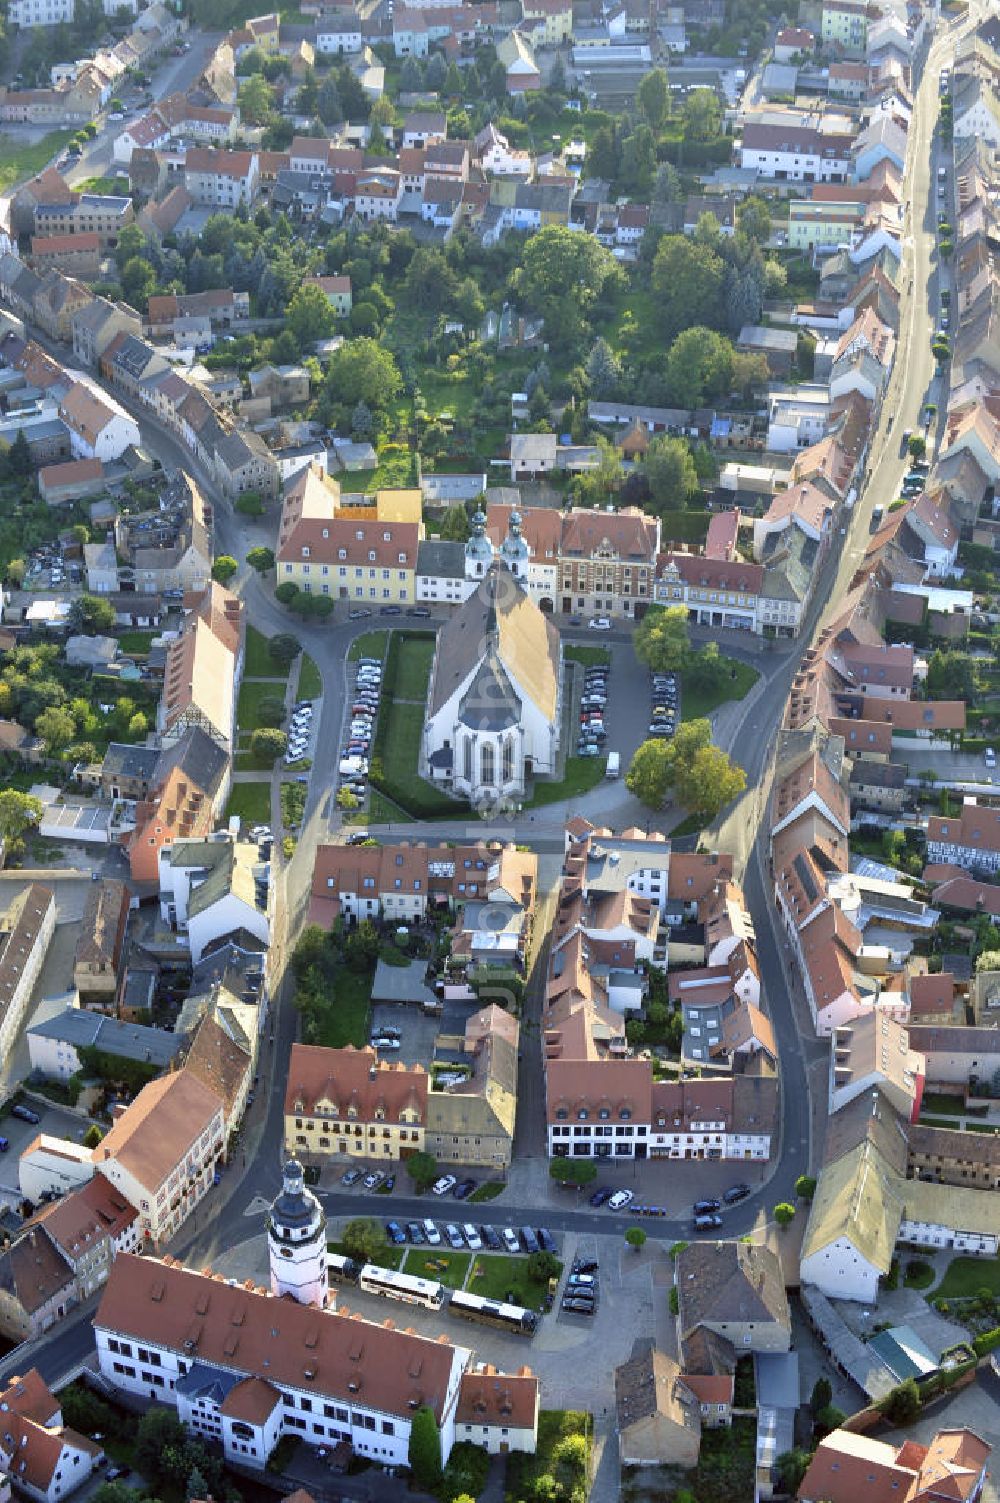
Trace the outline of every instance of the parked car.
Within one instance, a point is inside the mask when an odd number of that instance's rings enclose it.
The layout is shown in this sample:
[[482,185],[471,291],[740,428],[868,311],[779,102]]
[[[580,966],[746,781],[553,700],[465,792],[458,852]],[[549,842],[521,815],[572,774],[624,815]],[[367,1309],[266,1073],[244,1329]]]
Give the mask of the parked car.
[[439,1178],[432,1187],[432,1193],[438,1196],[442,1196],[448,1193],[455,1185],[457,1181],[454,1175],[447,1174]]
[[541,1249],[546,1252],[555,1254],[556,1250],[556,1246],[555,1241],[550,1231],[547,1228],[541,1227],[537,1229],[537,1236]]
[[16,1118],[29,1124],[38,1125],[41,1119],[40,1115],[36,1112],[28,1107],[21,1104],[17,1104],[11,1110],[11,1115]]
[[481,1234],[488,1248],[492,1251],[500,1251],[503,1247],[503,1243],[500,1235],[494,1226],[484,1224],[481,1228]]
[[470,1223],[465,1223],[461,1228],[465,1241],[470,1250],[477,1251],[482,1249],[482,1238],[474,1225]]
[[442,1239],[441,1234],[433,1221],[429,1219],[425,1219],[422,1225],[425,1237],[428,1244],[432,1246],[437,1246],[441,1245]]
[[370,617],[372,613],[370,609],[364,608],[354,608],[349,611],[349,619],[354,620]]
[[696,1215],[707,1214],[719,1211],[721,1208],[721,1203],[719,1199],[715,1198],[707,1198],[695,1202],[693,1209]]
[[406,1231],[410,1242],[414,1245],[421,1245],[426,1243],[427,1239],[423,1228],[419,1222],[412,1222],[407,1224]]
[[539,1243],[534,1231],[531,1227],[525,1227],[521,1228],[521,1239],[525,1252],[532,1254],[539,1251]]
[[452,1190],[453,1197],[458,1200],[464,1200],[468,1198],[476,1188],[476,1180],[469,1178],[465,1178],[457,1183]]
[[464,1248],[465,1242],[461,1231],[457,1225],[453,1224],[447,1224],[444,1229],[444,1233],[450,1247],[456,1250]]
[[740,1183],[731,1187],[725,1191],[722,1198],[725,1205],[734,1205],[749,1197],[752,1192],[750,1186],[745,1183]]
[[722,1217],[716,1214],[697,1215],[694,1219],[694,1229],[697,1231],[704,1231],[716,1229],[722,1227]]
[[616,1211],[623,1209],[629,1205],[634,1197],[632,1190],[623,1189],[616,1192],[611,1196],[608,1202],[609,1209]]
[[606,617],[594,617],[588,623],[588,627],[593,630],[608,631],[612,630],[612,623],[610,619]]
[[365,1175],[363,1183],[365,1188],[369,1190],[373,1190],[379,1186],[384,1178],[384,1174],[380,1171],[372,1171]]
[[385,1223],[385,1230],[388,1240],[394,1245],[400,1245],[405,1243],[406,1239],[406,1235],[398,1222],[391,1220]]
[[521,1250],[519,1241],[517,1236],[513,1229],[509,1227],[502,1228],[501,1235],[504,1247],[507,1252],[511,1254],[517,1253]]
[[578,1258],[573,1261],[572,1270],[572,1274],[580,1274],[597,1273],[599,1266],[598,1259],[584,1259]]
[[350,1168],[342,1175],[341,1183],[345,1186],[350,1187],[357,1183],[361,1178],[361,1171],[354,1168]]
[[613,1193],[612,1189],[606,1186],[602,1186],[595,1190],[590,1197],[589,1202],[591,1206],[600,1207],[610,1200]]
[[397,605],[388,605],[380,608],[380,615],[385,616],[397,616],[401,614],[401,607]]

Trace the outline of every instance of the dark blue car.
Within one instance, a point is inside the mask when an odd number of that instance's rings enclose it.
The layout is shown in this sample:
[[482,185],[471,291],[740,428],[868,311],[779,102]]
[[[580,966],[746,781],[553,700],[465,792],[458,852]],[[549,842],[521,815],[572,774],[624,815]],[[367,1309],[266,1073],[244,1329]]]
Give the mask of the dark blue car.
[[394,1245],[404,1244],[406,1241],[406,1236],[400,1225],[395,1220],[390,1220],[385,1223],[385,1228],[386,1234],[390,1242]]

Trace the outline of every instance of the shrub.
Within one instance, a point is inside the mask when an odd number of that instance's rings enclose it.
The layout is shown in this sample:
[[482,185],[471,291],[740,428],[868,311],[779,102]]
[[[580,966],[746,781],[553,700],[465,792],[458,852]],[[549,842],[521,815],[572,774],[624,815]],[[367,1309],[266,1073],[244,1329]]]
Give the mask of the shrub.
[[277,729],[265,727],[253,731],[251,738],[251,750],[255,758],[263,762],[274,763],[279,757],[283,755],[287,747],[287,737],[284,732]]
[[787,1225],[795,1218],[795,1209],[794,1205],[787,1203],[778,1203],[774,1209],[774,1219],[781,1228]]

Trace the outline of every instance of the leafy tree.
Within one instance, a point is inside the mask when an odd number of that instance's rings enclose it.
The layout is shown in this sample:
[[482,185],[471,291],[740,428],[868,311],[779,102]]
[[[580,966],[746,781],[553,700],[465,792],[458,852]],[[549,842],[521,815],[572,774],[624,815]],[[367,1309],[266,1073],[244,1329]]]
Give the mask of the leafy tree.
[[790,1451],[781,1453],[775,1460],[775,1473],[781,1493],[791,1496],[796,1495],[811,1461],[811,1452],[796,1448]]
[[[33,465],[31,453],[26,434],[25,429],[19,428],[6,456],[10,472],[15,477],[27,477],[32,471]],[[13,579],[14,561],[8,567],[8,577]],[[23,581],[24,566],[22,561],[21,566],[21,578]]]
[[608,398],[615,392],[621,380],[622,372],[620,363],[608,343],[603,337],[599,337],[593,345],[585,367],[592,394],[598,398]]
[[346,812],[351,812],[359,807],[359,800],[349,786],[345,785],[338,789],[336,797],[336,804],[339,809]]
[[737,222],[739,231],[750,239],[763,245],[770,238],[772,223],[769,205],[761,195],[753,194],[743,200],[737,211]]
[[559,1184],[570,1185],[581,1188],[593,1182],[597,1175],[596,1165],[589,1160],[558,1157],[549,1161],[549,1176]]
[[187,1478],[185,1494],[188,1503],[192,1503],[192,1500],[204,1499],[208,1491],[206,1480],[197,1467],[193,1467]]
[[354,970],[362,971],[374,966],[379,950],[379,935],[371,919],[365,919],[349,934],[344,944],[345,959]]
[[297,599],[300,594],[299,586],[292,581],[284,581],[275,588],[275,597],[279,603],[291,607]]
[[780,1227],[786,1226],[794,1219],[795,1213],[795,1206],[789,1203],[785,1202],[777,1204],[774,1208],[774,1219]]
[[273,661],[280,666],[287,667],[294,661],[301,651],[301,644],[295,636],[289,633],[278,633],[270,639],[268,645],[268,652]]
[[682,508],[688,497],[698,490],[698,474],[688,443],[682,438],[659,434],[651,440],[644,460],[644,470],[649,489],[653,509],[659,511]]
[[96,1123],[92,1123],[88,1128],[85,1133],[82,1141],[84,1146],[91,1149],[96,1149],[104,1137],[102,1130]]
[[424,83],[427,90],[440,93],[443,89],[447,75],[447,64],[443,55],[439,52],[435,52],[428,60],[425,66]]
[[636,101],[640,112],[651,129],[656,132],[660,131],[670,111],[670,93],[668,76],[664,68],[655,68],[643,75],[637,92]]
[[253,517],[259,516],[264,512],[265,506],[264,498],[260,490],[248,489],[240,494],[234,504],[236,511],[243,515]]
[[636,1251],[641,1250],[647,1239],[647,1235],[642,1227],[636,1226],[630,1226],[625,1233],[625,1239],[628,1245]]
[[344,344],[334,355],[329,364],[325,385],[325,393],[332,402],[341,405],[355,404],[360,400],[375,412],[387,408],[400,390],[402,382],[396,360],[390,351],[372,338],[361,337]]
[[800,1175],[795,1182],[795,1191],[797,1196],[801,1199],[807,1202],[811,1202],[815,1193],[817,1182],[814,1177],[807,1175]]
[[187,1438],[187,1432],[173,1409],[154,1408],[147,1411],[139,1421],[134,1449],[135,1467],[145,1477],[152,1478],[162,1476],[162,1457],[167,1450],[184,1448]]
[[71,630],[89,635],[113,633],[117,625],[117,618],[115,610],[109,600],[95,595],[85,594],[76,599],[70,607],[69,620]]
[[370,1218],[358,1218],[349,1222],[343,1232],[342,1240],[346,1255],[362,1263],[376,1262],[384,1254],[386,1247],[386,1238],[382,1226],[376,1221]]
[[665,162],[658,168],[653,187],[652,198],[654,206],[661,207],[679,202],[683,192],[683,185],[679,174],[675,166],[669,162]]
[[417,93],[423,90],[424,81],[422,64],[416,57],[410,56],[403,61],[399,78],[399,87],[400,93]]
[[149,297],[156,291],[156,272],[148,261],[138,257],[134,257],[123,266],[121,273],[122,292],[126,301],[140,312],[147,311]]
[[317,112],[322,123],[327,126],[338,124],[344,119],[344,111],[335,75],[331,71],[319,87],[317,98]]
[[658,245],[651,273],[652,288],[657,297],[661,329],[666,338],[673,338],[684,329],[696,325],[708,327],[720,321],[725,265],[720,255],[710,246],[681,235],[665,235]]
[[41,712],[35,721],[34,729],[44,742],[49,755],[56,755],[73,741],[76,731],[76,725],[72,713],[67,709],[60,706],[52,705]]
[[718,98],[714,90],[709,88],[695,88],[686,95],[682,108],[682,118],[685,140],[702,142],[715,139],[721,133],[722,113]]
[[470,526],[468,513],[464,505],[458,503],[447,508],[441,519],[440,526],[440,535],[442,539],[463,542],[467,541],[470,535]]
[[[432,1410],[424,1404],[412,1416],[409,1443],[409,1464],[415,1483],[424,1490],[434,1491],[440,1481],[442,1470],[440,1432]],[[432,62],[441,55],[436,54]]]
[[922,459],[926,452],[926,440],[922,434],[916,433],[910,437],[908,444],[908,451],[911,457],[915,459]]
[[370,408],[366,403],[358,401],[351,414],[351,431],[354,438],[359,441],[369,440],[373,437],[375,429],[374,416]]
[[713,330],[703,326],[692,326],[678,334],[673,343],[666,363],[666,382],[671,400],[681,407],[693,408],[731,391],[733,375],[733,349],[729,340]]
[[705,823],[711,822],[725,805],[737,797],[746,788],[746,775],[742,767],[732,761],[725,751],[715,745],[700,748],[688,764],[675,763],[675,788],[680,803]]
[[683,606],[663,607],[651,607],[636,628],[633,637],[633,646],[638,659],[655,672],[678,672],[684,667],[690,652],[690,642],[687,611]]
[[920,1391],[914,1379],[910,1378],[893,1388],[879,1404],[882,1413],[889,1422],[895,1426],[904,1426],[912,1423],[920,1413],[921,1403]]
[[566,341],[575,337],[597,299],[611,285],[620,281],[622,274],[612,254],[592,236],[580,234],[564,226],[551,225],[543,228],[529,239],[523,251],[522,264],[513,277],[514,290],[522,301],[546,320],[550,339]]
[[626,786],[630,792],[649,808],[660,809],[672,784],[672,763],[664,739],[652,738],[640,744],[633,756],[625,778]]
[[417,1190],[422,1191],[429,1189],[438,1177],[438,1165],[436,1159],[430,1154],[426,1152],[417,1152],[409,1156],[405,1162],[405,1167]]
[[821,1438],[842,1426],[846,1417],[843,1411],[832,1404],[828,1404],[814,1414],[814,1428],[817,1436]]
[[213,579],[224,585],[228,584],[238,571],[238,564],[236,559],[229,555],[224,554],[217,557],[213,565],[212,572]]
[[270,548],[257,546],[247,552],[247,564],[261,575],[270,571],[275,565],[275,554]]
[[260,72],[249,76],[240,87],[238,93],[238,102],[242,118],[250,124],[259,125],[267,124],[274,111],[274,91]]
[[138,710],[128,720],[128,735],[135,740],[143,738],[147,733],[149,727],[148,718],[144,712]]
[[810,1408],[814,1416],[831,1403],[833,1394],[832,1385],[826,1376],[820,1376],[814,1384],[810,1399]]
[[925,683],[925,691],[928,699],[958,699],[973,700],[976,696],[976,687],[971,660],[964,654],[949,650],[944,652],[938,649],[930,657]]
[[535,1281],[542,1282],[557,1276],[560,1271],[560,1262],[551,1252],[540,1250],[528,1256],[526,1267],[530,1278]]
[[289,303],[285,316],[285,328],[292,336],[299,351],[306,351],[318,340],[329,337],[334,331],[336,324],[336,315],[327,297],[320,287],[314,284],[302,283]]
[[0,837],[7,844],[20,840],[27,828],[39,825],[43,812],[43,804],[37,797],[10,788],[0,790]]
[[285,753],[288,743],[287,735],[282,731],[272,727],[261,727],[254,730],[251,736],[251,752],[257,760],[273,765],[275,761]]

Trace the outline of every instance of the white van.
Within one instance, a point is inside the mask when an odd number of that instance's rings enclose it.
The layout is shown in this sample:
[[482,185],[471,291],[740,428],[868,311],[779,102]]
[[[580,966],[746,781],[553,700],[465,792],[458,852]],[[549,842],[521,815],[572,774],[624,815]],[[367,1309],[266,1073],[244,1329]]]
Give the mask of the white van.
[[339,773],[343,776],[350,776],[361,773],[368,773],[368,762],[366,758],[354,756],[342,758],[339,764]]
[[609,779],[617,779],[620,775],[620,752],[613,751],[608,754],[607,759],[605,776]]

